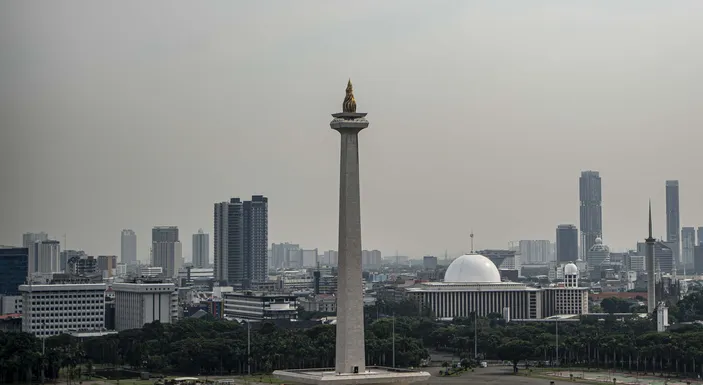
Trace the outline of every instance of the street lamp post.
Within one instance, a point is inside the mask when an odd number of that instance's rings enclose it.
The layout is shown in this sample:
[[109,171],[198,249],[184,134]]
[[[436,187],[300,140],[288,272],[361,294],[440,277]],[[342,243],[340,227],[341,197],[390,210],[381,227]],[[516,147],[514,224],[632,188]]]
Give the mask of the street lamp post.
[[393,314],[392,323],[392,367],[394,368],[396,367],[395,354],[395,314]]

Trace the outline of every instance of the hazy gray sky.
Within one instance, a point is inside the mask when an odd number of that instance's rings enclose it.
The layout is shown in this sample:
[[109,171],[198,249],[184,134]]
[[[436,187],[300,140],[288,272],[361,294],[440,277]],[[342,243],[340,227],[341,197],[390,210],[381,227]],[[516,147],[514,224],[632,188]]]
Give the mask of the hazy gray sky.
[[477,248],[504,248],[511,239],[554,239],[558,223],[578,223],[578,177],[583,169],[599,170],[603,179],[604,240],[616,249],[631,247],[645,236],[647,199],[653,198],[656,235],[665,235],[664,180],[681,180],[681,224],[687,226],[703,225],[702,133],[703,129],[703,1],[616,1],[326,1],[1,1],[0,8],[0,244],[20,244],[23,231],[43,231],[91,254],[119,254],[120,229],[131,228],[138,233],[140,258],[146,259],[152,225],[178,225],[186,256],[190,256],[191,235],[201,227],[211,234],[213,203],[262,193],[270,198],[270,242],[292,241],[307,248],[336,249],[337,235],[339,135],[329,128],[330,114],[340,110],[347,78],[352,77],[359,110],[369,113],[370,127],[361,134],[363,247],[408,255],[455,253],[468,249],[468,233],[474,228]]

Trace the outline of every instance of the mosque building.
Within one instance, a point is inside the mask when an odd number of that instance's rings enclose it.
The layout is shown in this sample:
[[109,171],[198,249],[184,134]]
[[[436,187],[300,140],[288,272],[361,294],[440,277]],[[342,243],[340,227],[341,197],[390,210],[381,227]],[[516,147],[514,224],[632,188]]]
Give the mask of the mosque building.
[[515,319],[540,319],[557,315],[579,315],[588,313],[588,288],[579,286],[579,268],[571,262],[564,267],[564,282],[556,286],[544,287],[533,287],[522,283],[510,282],[502,282],[498,269],[491,260],[481,254],[468,254],[455,259],[447,269],[443,282],[433,282],[421,283],[406,289],[408,297],[429,308],[439,318],[448,318],[469,317],[475,310],[480,317],[493,313],[500,313],[506,320]]

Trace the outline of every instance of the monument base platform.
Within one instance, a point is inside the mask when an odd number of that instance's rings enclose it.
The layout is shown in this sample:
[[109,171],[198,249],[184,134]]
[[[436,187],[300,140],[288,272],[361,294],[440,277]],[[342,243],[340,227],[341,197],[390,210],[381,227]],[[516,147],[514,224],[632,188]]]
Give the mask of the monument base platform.
[[358,385],[387,384],[406,384],[428,380],[431,375],[427,372],[380,367],[366,367],[366,371],[362,373],[351,373],[339,374],[335,372],[333,368],[317,369],[281,370],[274,371],[273,375],[280,380],[287,381],[294,383],[317,385]]

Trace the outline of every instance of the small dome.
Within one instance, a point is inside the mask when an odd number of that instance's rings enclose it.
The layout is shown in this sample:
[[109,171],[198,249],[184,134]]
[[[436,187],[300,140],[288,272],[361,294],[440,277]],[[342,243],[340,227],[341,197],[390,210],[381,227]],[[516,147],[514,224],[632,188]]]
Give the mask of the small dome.
[[447,269],[444,278],[444,282],[459,283],[501,283],[500,273],[493,262],[485,256],[478,254],[467,254],[459,257],[452,262]]
[[602,238],[599,237],[595,239],[595,244],[601,244],[603,243]]
[[564,266],[564,274],[567,275],[578,275],[578,268],[575,264],[571,263],[569,263]]

